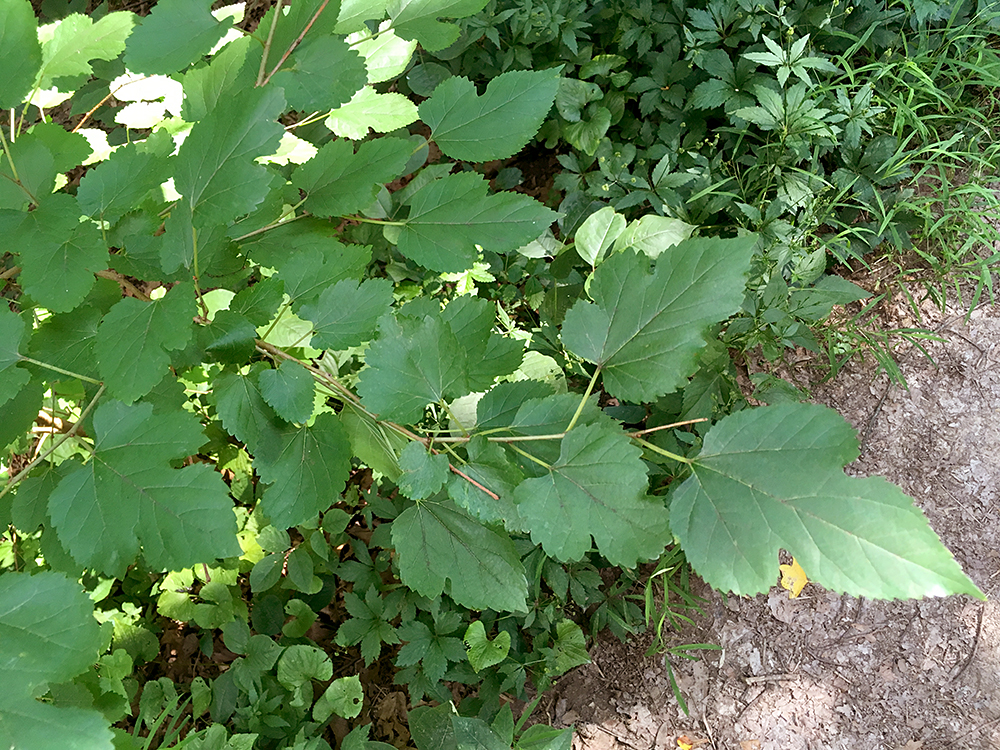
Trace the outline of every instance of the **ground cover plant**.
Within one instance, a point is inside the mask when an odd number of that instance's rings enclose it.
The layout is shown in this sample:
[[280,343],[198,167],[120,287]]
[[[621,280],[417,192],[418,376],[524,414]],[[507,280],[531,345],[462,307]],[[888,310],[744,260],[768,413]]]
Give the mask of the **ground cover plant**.
[[[0,1],[0,108],[0,228],[8,239],[0,324],[0,444],[11,447],[0,502],[0,659],[11,686],[0,714],[0,743],[15,747],[370,748],[397,746],[569,748],[570,734],[514,716],[511,698],[536,701],[553,679],[587,660],[586,633],[607,627],[622,635],[680,615],[654,601],[654,584],[695,605],[672,577],[692,568],[716,589],[751,595],[774,585],[781,548],[819,585],[856,595],[897,598],[963,593],[981,596],[905,494],[884,480],[846,477],[858,441],[843,419],[773,380],[766,405],[752,408],[735,383],[732,350],[814,343],[808,325],[867,293],[825,270],[829,252],[862,255],[882,238],[910,231],[897,212],[863,217],[858,205],[898,205],[904,145],[872,124],[871,84],[864,77],[822,93],[859,110],[856,122],[824,109],[809,96],[820,74],[843,75],[846,62],[811,52],[807,35],[767,35],[726,4],[664,6],[674,14],[654,35],[601,26],[618,5],[544,6],[558,32],[539,32],[543,6],[500,8],[479,3],[279,1],[254,24],[238,6],[217,9],[197,0],[162,0],[144,17],[103,7],[40,22],[27,0]],[[630,33],[641,54],[675,41],[709,90],[736,73],[756,77],[752,101],[706,100],[704,125],[688,127],[642,97],[680,87],[672,78],[633,92],[611,52],[565,62],[550,47],[591,55],[578,41],[587,28],[610,38]],[[540,141],[567,143],[548,203],[520,191],[524,151]],[[721,178],[700,126],[756,146],[729,165],[758,180],[753,201]],[[639,151],[594,125],[634,105],[640,114],[617,138],[640,140],[648,123],[666,142],[642,144],[651,177],[633,171]],[[841,186],[823,219],[835,237],[801,254],[816,229],[813,175]],[[397,684],[404,722],[373,721],[372,706]],[[936,6],[897,23],[959,23]],[[750,39],[762,46],[727,68],[722,56]],[[709,21],[737,29],[728,48],[709,34]],[[788,8],[750,9],[792,27]],[[511,47],[498,41],[502,23],[524,35]],[[650,561],[645,599],[629,586]],[[793,107],[813,124],[777,126]],[[862,251],[837,244],[845,235],[866,238]],[[838,184],[836,158],[858,169]]]

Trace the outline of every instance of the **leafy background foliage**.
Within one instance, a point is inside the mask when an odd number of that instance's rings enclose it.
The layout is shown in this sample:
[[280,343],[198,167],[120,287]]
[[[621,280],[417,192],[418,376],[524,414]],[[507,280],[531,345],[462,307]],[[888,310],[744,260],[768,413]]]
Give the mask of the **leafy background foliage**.
[[[204,0],[161,0],[149,14],[41,6],[42,25],[27,0],[0,4],[0,105],[8,111],[0,136],[0,226],[9,238],[0,321],[0,444],[10,447],[0,505],[0,661],[17,685],[0,711],[0,744],[46,748],[329,748],[336,716],[354,724],[339,746],[351,750],[389,746],[371,735],[368,668],[403,686],[411,705],[407,731],[416,747],[569,748],[570,731],[525,724],[551,680],[587,660],[585,630],[633,634],[654,617],[649,577],[642,611],[630,588],[643,571],[687,573],[685,558],[712,587],[753,595],[775,584],[779,548],[793,554],[811,579],[834,590],[877,598],[979,593],[909,499],[886,481],[845,477],[857,440],[843,421],[774,377],[753,395],[774,405],[753,408],[736,383],[732,353],[756,348],[775,359],[789,346],[820,347],[812,328],[837,306],[869,297],[826,267],[943,226],[938,212],[906,191],[915,155],[958,143],[986,164],[985,127],[958,132],[944,115],[911,143],[900,134],[922,115],[897,97],[916,75],[893,49],[915,31],[919,54],[941,63],[926,100],[965,103],[970,69],[986,82],[998,59],[975,45],[993,21],[970,7],[929,3],[908,14],[864,3],[851,8],[740,3],[547,2],[277,3],[255,24],[238,5],[213,11]],[[157,655],[181,624],[209,666],[177,679]],[[548,158],[551,167],[540,190],[525,178]],[[536,697],[516,722],[505,694],[525,699]],[[969,266],[990,290],[987,258]]]

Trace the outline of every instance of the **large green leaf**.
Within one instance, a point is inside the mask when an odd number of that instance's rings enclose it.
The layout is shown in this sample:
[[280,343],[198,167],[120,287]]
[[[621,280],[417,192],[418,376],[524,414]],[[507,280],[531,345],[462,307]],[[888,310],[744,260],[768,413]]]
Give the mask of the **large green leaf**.
[[331,112],[324,124],[333,132],[342,137],[358,140],[365,138],[370,128],[378,133],[387,133],[409,125],[418,119],[417,106],[404,96],[395,92],[379,93],[369,86],[364,86],[350,101]]
[[1,305],[0,310],[0,404],[4,403],[14,396],[31,379],[28,370],[16,367],[21,360],[20,348],[25,340],[26,325],[22,319],[11,311],[6,305]]
[[292,108],[307,111],[332,109],[348,102],[367,83],[368,73],[363,58],[341,38],[327,36],[314,38],[301,45],[287,61],[284,67],[272,77],[272,81],[275,85],[283,87],[289,104]]
[[127,405],[115,400],[98,406],[93,419],[95,437],[94,456],[86,466],[80,467],[61,480],[49,499],[49,512],[62,544],[80,564],[120,577],[135,558],[141,545],[147,564],[156,569],[177,570],[195,564],[241,553],[236,540],[236,524],[227,488],[219,474],[201,462],[181,469],[172,469],[169,462],[195,454],[206,440],[197,418],[183,410],[159,413],[154,420],[152,404]]
[[276,369],[265,369],[259,373],[258,380],[260,392],[264,399],[287,422],[305,424],[312,414],[314,406],[315,380],[308,370],[300,364],[292,360],[286,360]]
[[508,158],[523,148],[539,129],[555,98],[560,67],[537,71],[511,71],[491,80],[484,94],[479,97],[474,83],[463,77],[455,76],[438,85],[431,97],[419,105],[420,118],[432,129],[432,137],[445,154],[455,159],[477,162]]
[[216,409],[226,430],[235,437],[245,443],[250,453],[275,449],[287,425],[274,411],[262,394],[258,380],[260,373],[269,368],[261,362],[251,366],[249,374],[223,372],[215,378],[213,391],[216,399]]
[[264,494],[261,507],[274,526],[281,528],[291,527],[311,519],[338,501],[350,473],[351,448],[345,431],[336,415],[324,413],[318,416],[312,425],[299,428],[286,428],[276,446],[267,446],[255,456],[254,465],[264,481],[271,484]]
[[411,40],[415,39],[427,50],[432,52],[440,50],[454,43],[459,38],[459,27],[454,24],[440,22],[440,18],[463,18],[477,13],[485,7],[489,0],[389,0],[388,11],[394,29],[397,35],[404,39]]
[[657,557],[670,539],[667,511],[662,503],[645,497],[648,482],[640,451],[620,429],[614,426],[594,424],[576,427],[563,438],[559,458],[543,477],[526,479],[515,491],[518,510],[534,542],[542,544],[547,554],[563,561],[577,560],[590,550],[592,535],[602,555],[615,565],[634,567],[637,562]]
[[527,584],[523,568],[512,542],[506,535],[490,530],[450,504],[427,501],[405,510],[392,523],[392,539],[399,557],[400,576],[404,584],[424,596],[435,598],[446,592],[457,604],[474,609],[493,609],[501,611],[526,611]]
[[[77,194],[77,199],[84,214],[113,224],[125,214],[135,209],[150,191],[164,183],[163,177],[169,161],[169,150],[166,155],[131,144],[125,144],[117,149],[106,161],[90,169],[82,179]],[[172,141],[167,137],[167,142],[172,146]]]
[[324,216],[340,216],[353,213],[372,204],[381,186],[399,176],[413,152],[412,144],[400,138],[382,138],[362,144],[355,154],[351,141],[335,140],[323,146],[314,158],[297,169],[292,179],[293,184],[307,195],[307,206],[313,214]]
[[9,109],[19,105],[30,92],[41,63],[41,49],[37,36],[37,22],[31,4],[26,0],[5,0],[0,6],[0,70],[4,71],[0,79],[0,108]]
[[315,304],[302,305],[299,315],[315,323],[315,333],[310,343],[314,348],[323,349],[343,350],[370,340],[374,337],[377,321],[389,311],[393,300],[393,290],[390,282],[382,279],[369,280],[359,283],[351,279],[344,279],[324,290]]
[[170,357],[167,352],[182,348],[190,341],[193,331],[193,318],[196,313],[196,305],[192,288],[188,285],[176,285],[163,298],[148,303],[129,297],[115,304],[101,322],[95,342],[95,351],[100,372],[111,394],[126,402],[134,401],[149,392],[166,374]]
[[765,591],[775,583],[779,548],[792,553],[810,578],[835,591],[877,598],[907,598],[962,593],[983,597],[931,529],[924,515],[899,488],[880,478],[846,477],[841,468],[858,456],[857,439],[851,427],[836,412],[818,405],[785,404],[741,411],[722,420],[707,433],[701,453],[692,465],[692,475],[674,493],[670,507],[670,523],[694,569],[713,587],[749,595]]
[[47,30],[42,42],[42,63],[37,80],[37,85],[41,90],[52,87],[54,79],[69,76],[89,75],[93,73],[90,60],[114,60],[125,49],[126,41],[133,27],[135,16],[129,12],[111,12],[94,23],[89,17],[79,14],[69,15]]
[[276,120],[286,106],[281,89],[267,87],[240,92],[222,99],[193,129],[179,150],[174,166],[175,186],[192,215],[195,226],[224,223],[253,210],[269,193],[272,176],[266,168],[254,163],[254,157],[275,153],[284,130]]
[[[278,265],[278,277],[284,282],[284,290],[290,299],[293,310],[299,311],[303,305],[317,302],[322,293],[332,286],[343,280],[360,278],[371,257],[371,248],[366,246],[344,245],[329,239],[324,247],[306,247]],[[298,239],[303,236],[291,233],[290,238]]]
[[129,70],[135,73],[151,74],[172,74],[183,70],[209,52],[231,26],[231,21],[219,22],[210,13],[211,0],[159,0],[146,17],[142,18],[139,26],[133,31],[126,44],[125,62]]
[[416,323],[388,319],[382,324],[380,337],[370,348],[366,357],[367,368],[360,375],[358,391],[367,407],[382,418],[407,423],[419,422],[427,404],[439,402],[447,396],[457,397],[464,394],[465,373],[461,363],[462,356],[460,344],[448,325],[438,316],[429,316]]
[[55,312],[69,312],[82,302],[94,284],[94,272],[106,269],[108,261],[108,250],[97,227],[89,222],[80,222],[81,212],[76,199],[64,192],[45,196],[36,210],[28,214],[11,240],[21,255],[22,272],[20,278],[24,290],[39,304]]
[[620,399],[639,403],[652,401],[681,387],[697,368],[697,354],[705,345],[710,326],[727,318],[739,309],[744,297],[745,278],[756,241],[756,235],[731,239],[701,238],[689,240],[663,250],[651,274],[647,257],[628,250],[608,258],[593,274],[589,291],[594,302],[579,301],[567,312],[562,331],[563,342],[570,351],[601,368],[606,391]]
[[67,681],[89,668],[98,658],[102,640],[99,626],[93,615],[93,604],[80,585],[61,574],[47,571],[32,575],[7,571],[0,578],[0,669],[5,677],[6,694],[0,709],[0,747],[48,750],[112,750],[112,733],[105,718],[97,711],[46,705],[35,700],[36,691],[48,684]]
[[249,59],[248,51],[257,43],[250,35],[227,44],[220,52],[215,55],[207,66],[190,69],[183,77],[184,100],[181,114],[185,121],[194,122],[204,119],[216,106],[221,99],[231,93],[247,89],[253,85],[257,71]]
[[423,187],[412,196],[410,213],[398,239],[399,250],[408,257],[430,269],[441,272],[458,272],[471,268],[478,255],[477,244],[486,250],[498,253],[510,252],[537,238],[559,215],[530,197],[513,193],[487,195],[488,184],[484,177],[470,172],[448,175]]

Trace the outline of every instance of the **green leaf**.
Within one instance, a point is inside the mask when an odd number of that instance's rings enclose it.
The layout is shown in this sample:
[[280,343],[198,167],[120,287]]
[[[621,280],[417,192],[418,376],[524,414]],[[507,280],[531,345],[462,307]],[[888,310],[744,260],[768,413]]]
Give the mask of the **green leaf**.
[[397,138],[381,138],[362,144],[355,155],[352,143],[346,140],[334,140],[322,147],[314,158],[296,170],[292,179],[293,185],[306,193],[309,210],[318,216],[340,216],[353,213],[372,204],[381,186],[399,176],[404,168],[413,150],[410,142]]
[[[88,304],[78,307],[71,313],[50,316],[31,336],[30,353],[32,357],[67,370],[95,378],[99,375],[93,353],[93,346],[102,314],[96,307]],[[4,381],[0,373],[0,385]]]
[[312,39],[298,47],[282,69],[271,78],[272,82],[284,89],[286,98],[291,108],[307,111],[332,109],[348,102],[367,83],[368,75],[363,58],[341,38],[327,36]]
[[192,288],[185,283],[174,287],[161,299],[148,303],[129,297],[115,304],[100,323],[95,343],[95,350],[101,375],[111,395],[126,402],[132,402],[149,392],[166,374],[170,358],[167,352],[183,348],[190,341],[193,331],[193,318],[197,311]]
[[455,159],[477,162],[508,158],[519,151],[533,138],[553,103],[559,83],[558,77],[561,67],[538,71],[510,71],[492,79],[481,97],[477,94],[475,84],[463,77],[452,77],[439,85],[431,97],[419,105],[420,118],[431,128],[433,139],[445,154]]
[[468,459],[461,467],[463,474],[481,486],[477,486],[464,477],[456,475],[450,476],[448,484],[448,493],[452,500],[481,522],[489,524],[501,524],[510,532],[525,532],[514,498],[514,489],[524,479],[524,475],[507,457],[503,449],[496,444],[487,442],[485,438],[477,435],[466,446]]
[[313,412],[315,388],[315,382],[312,375],[300,364],[291,360],[284,360],[277,369],[269,369],[261,371],[258,378],[260,392],[264,399],[275,411],[279,416],[289,422],[303,424],[308,421]]
[[404,510],[392,523],[392,540],[399,557],[400,576],[404,584],[423,596],[435,598],[446,592],[459,605],[474,609],[489,609],[526,612],[527,583],[520,560],[509,537],[485,527],[451,505],[428,501]]
[[134,73],[153,74],[171,74],[181,71],[207,54],[231,26],[231,18],[221,23],[210,12],[211,0],[159,0],[146,17],[142,18],[137,28],[133,31],[126,44],[125,61],[127,68]]
[[542,545],[547,554],[562,561],[578,560],[591,549],[592,535],[600,552],[614,565],[633,568],[637,562],[657,557],[670,539],[666,510],[662,504],[645,496],[648,482],[640,451],[619,428],[600,425],[577,426],[563,438],[559,458],[551,467],[546,476],[527,479],[514,491],[519,512],[530,530],[533,541]]
[[84,214],[113,224],[143,201],[148,193],[162,184],[170,157],[147,150],[141,150],[136,144],[125,144],[117,149],[106,161],[90,169],[81,180],[77,195],[77,199]]
[[345,279],[324,290],[315,304],[307,304],[300,307],[299,314],[315,324],[315,333],[311,341],[311,347],[319,349],[343,350],[370,340],[374,337],[378,320],[390,310],[393,299],[393,288],[391,282],[382,279],[370,280],[359,283],[350,279]]
[[31,4],[26,0],[8,0],[0,5],[0,69],[4,73],[0,81],[0,108],[11,109],[19,105],[30,92],[42,59],[41,49],[37,36],[37,22]]
[[575,233],[575,248],[580,257],[592,266],[596,266],[602,261],[607,250],[626,229],[626,222],[625,217],[618,213],[610,206],[606,206],[588,217]]
[[78,583],[58,573],[43,572],[32,575],[21,573],[5,572],[0,578],[0,667],[8,679],[7,692],[32,697],[36,689],[47,684],[67,681],[89,668],[96,661],[101,645],[100,629],[93,615],[93,604]]
[[571,750],[574,728],[570,727],[562,729],[558,729],[542,724],[536,724],[527,728],[517,740],[516,750]]
[[407,322],[405,329],[397,319],[385,319],[382,325],[380,337],[369,348],[366,358],[368,368],[361,372],[358,384],[358,392],[366,406],[382,418],[405,423],[414,423],[421,419],[427,404],[442,401],[448,396],[456,397],[464,394],[465,371],[461,364],[461,348],[457,339],[447,324],[437,316],[429,316],[416,323]]
[[685,241],[664,251],[651,274],[646,258],[628,251],[612,256],[594,271],[589,288],[594,303],[579,301],[566,313],[561,339],[569,350],[601,368],[606,391],[623,400],[644,404],[679,388],[696,369],[698,351],[705,346],[709,327],[737,311],[744,298],[745,277],[757,238],[753,235],[731,239],[700,238]]
[[351,449],[344,429],[336,415],[328,413],[319,414],[312,426],[284,429],[277,446],[267,446],[256,454],[254,465],[263,480],[272,485],[266,490],[260,507],[275,526],[285,528],[291,527],[309,520],[336,503],[342,493],[350,472]]
[[6,697],[4,705],[0,710],[0,745],[12,748],[30,748],[34,750],[114,750],[113,734],[104,715],[98,711],[70,706],[56,706],[44,704],[29,696]]
[[671,526],[695,570],[713,587],[749,595],[766,591],[775,582],[779,548],[790,552],[813,580],[834,591],[875,598],[914,598],[962,593],[983,597],[930,528],[925,516],[900,489],[878,477],[858,478],[845,476],[841,467],[858,457],[857,440],[852,428],[835,412],[819,405],[785,404],[740,411],[718,422],[706,435],[702,451],[692,465],[692,475],[674,492],[670,509]]
[[491,641],[486,635],[484,626],[481,620],[475,620],[470,625],[463,636],[469,662],[475,672],[499,664],[505,660],[509,652],[511,639],[510,633],[505,630],[498,632],[496,638]]
[[362,462],[374,470],[382,474],[391,481],[396,481],[401,472],[398,462],[398,457],[402,450],[410,442],[406,437],[374,420],[348,400],[339,416],[348,434],[353,452]]
[[24,342],[26,325],[22,319],[11,311],[7,305],[0,305],[0,404],[6,403],[9,399],[13,398],[30,379],[30,372],[17,366],[21,359],[19,349]]
[[277,665],[277,679],[282,686],[290,690],[309,684],[313,680],[326,681],[332,676],[332,663],[329,656],[323,651],[313,646],[303,645],[292,645],[285,649],[280,658]]
[[418,707],[410,711],[410,728],[413,740],[419,750],[472,750],[510,750],[510,744],[503,741],[490,727],[486,722],[478,718],[459,716],[451,703],[445,703],[434,708]]
[[527,196],[511,193],[487,195],[488,182],[480,175],[467,172],[448,175],[425,186],[416,192],[410,200],[411,210],[397,242],[401,253],[430,269],[441,272],[458,272],[470,269],[478,256],[477,245],[488,251],[499,253],[510,252],[537,238],[559,215]]
[[152,404],[127,405],[113,400],[98,407],[93,418],[95,439],[93,460],[64,477],[49,498],[49,512],[61,542],[79,563],[119,577],[134,560],[141,544],[146,563],[154,568],[175,570],[241,553],[235,537],[237,528],[228,491],[219,474],[203,463],[179,469],[170,468],[170,461],[194,454],[205,441],[201,426],[193,415],[185,411],[161,413],[154,420]]
[[667,249],[689,238],[696,227],[674,218],[649,214],[636,221],[631,223],[618,238],[615,244],[615,250],[620,251],[630,248],[640,251],[655,260]]
[[267,87],[239,92],[220,100],[216,107],[194,126],[178,152],[174,166],[175,188],[180,193],[196,227],[228,222],[243,214],[249,213],[264,200],[270,189],[271,176],[267,169],[252,162],[255,157],[275,153],[284,130],[276,120],[286,107],[281,89]]
[[63,77],[92,75],[93,71],[89,63],[93,60],[114,60],[124,49],[136,18],[131,12],[112,12],[104,16],[95,23],[89,17],[79,14],[70,15],[60,21],[46,33],[42,41],[42,64],[36,82],[37,88],[46,89],[53,87],[53,79]]
[[561,675],[578,666],[590,663],[590,659],[586,647],[586,640],[583,632],[579,625],[569,619],[564,619],[556,624],[556,638],[551,647],[543,647],[541,650],[545,657],[546,667],[548,676],[553,677]]
[[381,742],[371,740],[367,739],[372,726],[370,723],[358,725],[345,737],[341,746],[341,750],[395,750],[394,746]]
[[326,722],[333,713],[347,719],[352,719],[359,715],[363,705],[364,693],[359,677],[355,675],[337,678],[327,688],[314,705],[312,711],[313,720],[321,724]]
[[207,66],[192,69],[183,76],[184,101],[182,106],[181,115],[185,121],[196,122],[204,119],[217,105],[220,100],[232,93],[245,90],[253,86],[257,70],[250,64],[248,52],[256,42],[250,35],[227,44],[219,53],[215,55]]
[[392,27],[399,37],[409,40],[416,39],[425,50],[432,52],[439,51],[455,42],[459,35],[459,27],[453,24],[441,22],[440,18],[464,18],[477,13],[485,7],[489,0],[388,0],[388,11]]
[[284,292],[284,285],[282,279],[275,277],[271,277],[262,280],[239,292],[235,296],[230,302],[229,310],[245,317],[255,326],[263,326],[270,322],[282,301]]
[[97,227],[91,223],[79,221],[81,212],[76,200],[68,194],[58,193],[45,197],[36,210],[28,214],[11,240],[21,253],[22,272],[20,278],[24,290],[39,304],[55,312],[68,312],[80,304],[88,294],[94,283],[94,273],[107,268],[108,250]]
[[425,446],[414,440],[403,450],[399,458],[399,465],[402,473],[398,480],[399,489],[413,500],[422,500],[431,496],[438,492],[447,480],[449,475],[449,461],[446,454],[431,454]]
[[[344,245],[328,239],[323,247],[306,247],[279,265],[279,277],[284,283],[284,291],[289,296],[293,310],[299,311],[302,305],[315,302],[325,290],[342,280],[360,278],[371,258],[371,248],[366,246]],[[291,233],[288,239],[293,240],[303,236]]]
[[379,83],[397,78],[405,72],[408,65],[417,46],[415,41],[407,41],[400,39],[391,29],[381,33],[376,37],[353,43],[352,48],[357,50],[363,56],[367,70],[369,83]]
[[[0,421],[0,450],[12,443],[30,430],[35,422],[43,405],[43,396],[45,389],[42,383],[37,380],[18,390],[5,390],[0,397],[0,406],[3,406],[4,419]],[[23,483],[19,488],[14,501],[21,497]],[[3,377],[0,373],[0,389],[2,389]]]
[[334,110],[325,120],[326,127],[339,136],[359,140],[367,136],[370,129],[378,133],[387,133],[408,126],[418,119],[418,110],[416,105],[403,95],[395,92],[379,93],[369,86],[365,86],[347,103]]
[[255,350],[256,329],[245,317],[229,310],[220,310],[215,315],[211,323],[198,329],[199,341],[211,358],[221,363],[242,364],[252,356]]
[[269,368],[261,362],[252,366],[248,374],[224,372],[215,377],[214,390],[216,401],[216,409],[226,430],[245,444],[251,453],[272,450],[278,445],[286,425],[278,416],[263,397],[258,380],[259,374]]

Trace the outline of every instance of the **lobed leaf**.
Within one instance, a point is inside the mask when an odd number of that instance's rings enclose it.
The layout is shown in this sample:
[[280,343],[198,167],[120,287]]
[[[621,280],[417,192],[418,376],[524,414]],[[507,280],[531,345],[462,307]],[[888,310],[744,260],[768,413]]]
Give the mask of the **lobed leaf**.
[[562,331],[563,342],[570,351],[601,368],[606,391],[621,399],[638,403],[650,402],[681,387],[697,368],[697,354],[706,344],[709,327],[737,311],[743,300],[745,280],[757,236],[728,239],[702,238],[688,240],[663,251],[652,274],[646,257],[627,251],[612,256],[594,271],[589,288],[593,302],[579,301],[567,312]]
[[159,0],[147,16],[143,17],[126,43],[125,62],[130,72],[146,74],[172,74],[183,70],[209,52],[223,37],[231,25],[231,21],[220,22],[210,12],[211,0]]
[[914,598],[960,593],[982,596],[932,530],[923,514],[899,488],[880,478],[846,477],[841,467],[857,457],[857,440],[850,426],[835,411],[812,404],[784,404],[740,411],[718,422],[706,435],[701,453],[692,465],[692,474],[673,494],[670,509],[670,523],[693,567],[711,586],[747,596],[765,591],[775,583],[777,552],[783,548],[793,555],[811,579],[834,591],[873,598]]
[[32,7],[28,0],[6,0],[0,7],[0,68],[3,72],[0,82],[0,108],[11,109],[19,105],[30,92],[42,60],[41,48],[37,35],[37,21]]

